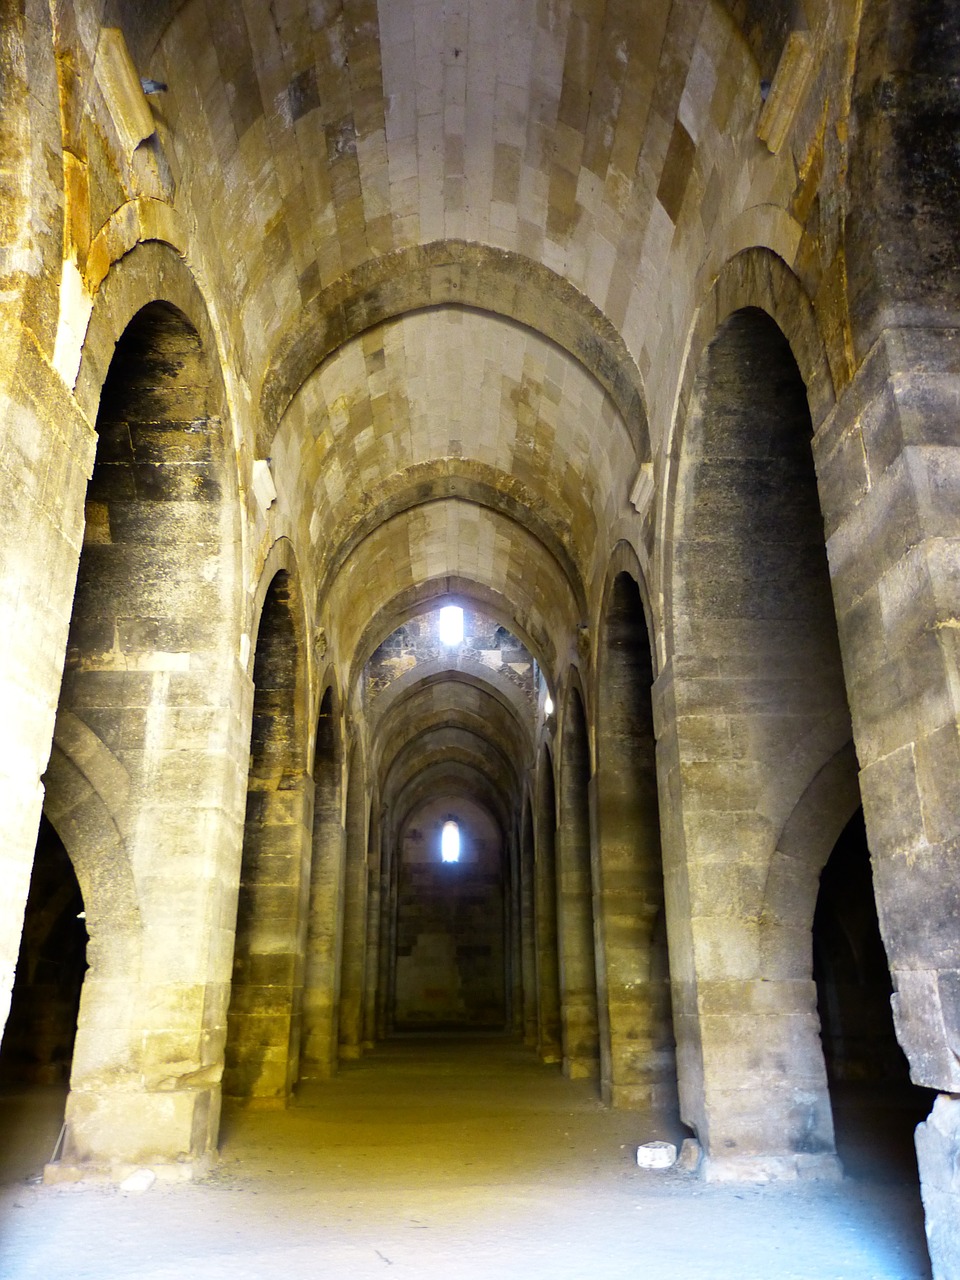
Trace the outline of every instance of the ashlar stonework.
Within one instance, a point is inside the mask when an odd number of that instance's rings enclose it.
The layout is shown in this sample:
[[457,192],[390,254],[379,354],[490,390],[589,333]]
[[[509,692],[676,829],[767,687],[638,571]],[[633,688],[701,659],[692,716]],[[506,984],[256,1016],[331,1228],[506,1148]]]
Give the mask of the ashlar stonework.
[[[501,1027],[615,1107],[675,1106],[701,1152],[696,1176],[719,1181],[838,1178],[832,1092],[839,1081],[911,1082],[932,1091],[916,1145],[935,1277],[960,1278],[960,863],[960,471],[957,406],[960,401],[960,14],[944,0],[672,0],[626,4],[571,0],[357,0],[244,4],[239,0],[29,0],[0,7],[0,431],[0,686],[2,690],[0,901],[0,1075],[38,1082],[69,1078],[64,1138],[48,1178],[194,1177],[216,1157],[222,1100],[283,1108],[295,1089],[403,1029]],[[436,619],[448,603],[465,609],[465,640],[445,646]],[[439,831],[448,820],[463,828],[463,862],[439,863]]]

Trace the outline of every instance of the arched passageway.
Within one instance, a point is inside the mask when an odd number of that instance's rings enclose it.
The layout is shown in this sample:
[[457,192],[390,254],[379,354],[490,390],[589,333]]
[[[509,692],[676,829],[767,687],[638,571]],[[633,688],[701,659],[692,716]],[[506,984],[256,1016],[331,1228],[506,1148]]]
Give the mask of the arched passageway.
[[46,813],[41,817],[10,1010],[0,1049],[0,1181],[34,1176],[44,1160],[56,1159],[63,1136],[62,1124],[76,1037],[81,994],[87,968],[87,935],[83,897],[69,855]]
[[226,864],[234,816],[224,802],[235,766],[231,733],[237,697],[232,651],[234,567],[230,534],[235,508],[228,498],[219,383],[196,326],[174,304],[156,301],[137,310],[117,340],[98,401],[96,458],[86,493],[84,534],[67,643],[54,746],[46,774],[47,809],[65,840],[82,886],[90,928],[90,968],[81,1005],[62,1148],[63,1160],[99,1170],[151,1158],[163,1163],[206,1159],[215,1145],[219,1114],[219,1076],[224,1024],[224,897],[231,897]]
[[0,1050],[0,1087],[12,1084],[66,1085],[70,1073],[81,993],[86,967],[87,935],[83,897],[68,854],[54,827],[44,814],[41,820],[9,1017]]
[[841,833],[822,872],[813,925],[813,975],[816,982],[820,1028],[837,1138],[837,1149],[846,1173],[914,1186],[919,1206],[919,1187],[914,1139],[914,1127],[928,1116],[936,1093],[910,1084],[908,1063],[896,1038],[891,1005],[892,983],[878,922],[870,860],[862,809],[858,809]]
[[807,790],[850,741],[851,732],[811,446],[811,422],[805,384],[788,341],[769,314],[747,307],[725,319],[702,356],[678,453],[673,486],[672,655],[661,707],[669,732],[660,742],[662,790],[671,800],[668,847],[685,853],[673,874],[680,967],[672,966],[682,1112],[705,1146],[709,1177],[838,1175],[811,971],[810,941],[814,897],[798,892],[797,863],[817,874],[837,833],[825,815],[812,810],[805,824],[790,821]]

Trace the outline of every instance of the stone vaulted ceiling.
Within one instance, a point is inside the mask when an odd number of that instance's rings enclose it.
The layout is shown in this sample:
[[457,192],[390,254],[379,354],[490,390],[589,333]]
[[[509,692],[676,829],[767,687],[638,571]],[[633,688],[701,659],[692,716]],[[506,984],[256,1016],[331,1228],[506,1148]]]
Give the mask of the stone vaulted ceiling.
[[357,668],[411,607],[454,590],[472,593],[555,667],[562,642],[586,617],[639,472],[663,431],[671,406],[658,400],[660,378],[683,357],[675,339],[689,299],[671,290],[666,260],[680,225],[697,252],[720,195],[719,164],[736,173],[748,204],[766,201],[775,170],[758,155],[731,163],[733,121],[757,112],[760,78],[783,45],[786,6],[649,4],[638,22],[635,4],[500,0],[468,4],[421,0],[154,5],[148,12],[119,0],[104,17],[122,25],[139,70],[170,86],[151,101],[176,207],[204,248],[197,272],[230,311],[213,319],[245,379],[227,391],[252,405],[258,456],[268,457],[313,556],[318,611],[344,670]]

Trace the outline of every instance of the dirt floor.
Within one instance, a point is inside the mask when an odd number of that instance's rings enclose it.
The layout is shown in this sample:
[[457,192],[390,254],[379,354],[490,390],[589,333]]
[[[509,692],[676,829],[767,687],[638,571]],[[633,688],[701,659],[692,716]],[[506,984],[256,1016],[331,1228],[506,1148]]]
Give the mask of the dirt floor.
[[74,1280],[413,1280],[594,1280],[902,1280],[929,1278],[915,1166],[910,1166],[909,1123],[885,1143],[876,1116],[891,1110],[849,1101],[839,1131],[849,1177],[836,1186],[714,1187],[679,1171],[647,1172],[635,1167],[636,1143],[682,1135],[674,1118],[604,1110],[589,1083],[568,1081],[510,1040],[492,1038],[400,1039],[343,1068],[336,1081],[302,1086],[296,1105],[283,1112],[232,1111],[223,1120],[220,1163],[208,1178],[188,1185],[160,1185],[140,1194],[105,1188],[43,1187],[35,1178],[55,1143],[62,1112],[62,1090],[7,1091],[0,1098],[0,1278],[14,1280],[61,1276]]

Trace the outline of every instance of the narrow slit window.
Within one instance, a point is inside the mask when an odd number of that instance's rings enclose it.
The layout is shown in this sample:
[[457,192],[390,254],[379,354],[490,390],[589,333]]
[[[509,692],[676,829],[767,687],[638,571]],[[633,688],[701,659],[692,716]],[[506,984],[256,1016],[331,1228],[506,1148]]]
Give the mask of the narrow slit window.
[[448,819],[443,825],[441,833],[441,858],[444,863],[455,863],[459,861],[461,848],[460,832],[458,823],[452,819]]
[[463,609],[458,606],[446,606],[440,609],[439,620],[439,633],[441,641],[444,645],[451,646],[459,644],[463,641]]

